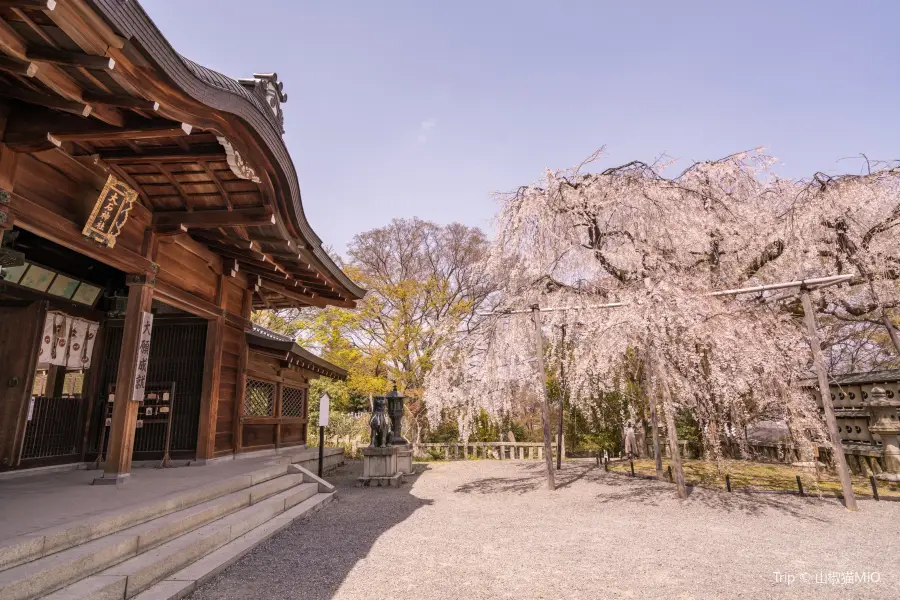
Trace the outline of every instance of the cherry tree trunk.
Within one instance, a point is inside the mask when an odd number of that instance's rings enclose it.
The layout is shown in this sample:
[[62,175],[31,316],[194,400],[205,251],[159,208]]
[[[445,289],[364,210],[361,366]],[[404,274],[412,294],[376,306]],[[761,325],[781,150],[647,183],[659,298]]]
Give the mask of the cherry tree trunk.
[[656,398],[651,383],[650,370],[649,365],[645,365],[645,374],[644,381],[649,407],[652,432],[653,447],[657,480],[663,481],[663,475],[662,460],[660,444],[658,419],[656,402]]
[[900,355],[900,334],[897,330],[888,314],[886,309],[882,308],[882,320],[886,328],[898,355]]
[[543,356],[543,343],[540,311],[538,305],[532,305],[532,318],[535,328],[535,344],[537,368],[541,382],[543,393],[542,406],[541,414],[542,418],[544,449],[544,456],[547,470],[548,486],[549,490],[555,490],[555,480],[553,467],[551,437],[550,431],[549,400],[547,392],[546,379]]
[[653,445],[656,473],[656,478],[661,481],[663,477],[662,459],[660,446],[659,431],[656,403],[656,398],[649,394],[650,411],[650,415],[652,431]]
[[835,464],[841,484],[846,508],[852,511],[857,511],[857,505],[846,458],[843,452],[841,440],[831,399],[829,385],[819,339],[811,300],[808,292],[804,290],[801,294],[801,300],[804,312],[804,318],[806,325],[821,397],[834,458]]
[[670,449],[674,470],[675,482],[677,486],[678,497],[682,499],[686,499],[687,495],[677,434],[674,417],[674,408],[670,402],[666,408],[666,419]]

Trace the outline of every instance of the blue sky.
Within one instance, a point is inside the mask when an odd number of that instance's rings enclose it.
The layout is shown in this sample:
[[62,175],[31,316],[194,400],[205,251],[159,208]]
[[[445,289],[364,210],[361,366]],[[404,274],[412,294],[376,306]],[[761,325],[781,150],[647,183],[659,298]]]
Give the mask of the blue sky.
[[141,2],[178,52],[235,78],[276,70],[286,87],[286,139],[298,172],[307,217],[324,242],[342,252],[354,234],[387,223],[392,217],[418,217],[444,223],[456,221],[489,229],[496,205],[490,194],[535,181],[545,168],[572,167],[602,145],[608,146],[604,167],[666,153],[686,162],[714,158],[762,145],[782,162],[776,169],[781,176],[804,177],[816,172],[859,171],[859,160],[840,160],[864,152],[872,159],[900,159],[900,74],[900,3],[891,0],[710,2],[646,0],[642,2],[470,0],[453,1],[145,0]]

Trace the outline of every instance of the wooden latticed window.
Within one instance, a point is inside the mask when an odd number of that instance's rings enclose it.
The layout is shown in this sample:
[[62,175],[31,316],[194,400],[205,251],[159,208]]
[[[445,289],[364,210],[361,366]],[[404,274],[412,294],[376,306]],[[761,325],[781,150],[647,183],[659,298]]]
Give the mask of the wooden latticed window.
[[247,379],[243,416],[252,416],[267,417],[274,416],[275,396],[275,384],[250,378]]
[[282,393],[281,416],[290,417],[304,417],[304,406],[306,398],[306,389],[286,386],[282,386]]

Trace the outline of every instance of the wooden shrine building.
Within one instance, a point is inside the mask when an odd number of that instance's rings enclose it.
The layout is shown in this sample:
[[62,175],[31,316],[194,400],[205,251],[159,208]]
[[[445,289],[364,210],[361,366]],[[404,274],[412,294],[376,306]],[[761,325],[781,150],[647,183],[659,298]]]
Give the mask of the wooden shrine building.
[[104,461],[104,482],[121,482],[129,474],[132,460],[182,458],[203,461],[249,451],[305,444],[308,380],[320,375],[342,377],[344,372],[283,338],[250,325],[251,309],[294,307],[353,306],[365,293],[332,262],[305,218],[296,172],[283,140],[283,86],[274,72],[236,81],[179,56],[135,0],[0,0],[0,387],[0,471],[68,462]]

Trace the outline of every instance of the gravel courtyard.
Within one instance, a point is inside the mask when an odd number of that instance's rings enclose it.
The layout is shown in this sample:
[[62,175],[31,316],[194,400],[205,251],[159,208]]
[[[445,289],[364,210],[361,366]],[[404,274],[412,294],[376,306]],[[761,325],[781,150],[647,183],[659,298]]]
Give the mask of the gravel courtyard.
[[863,501],[854,515],[834,501],[770,495],[748,496],[693,488],[687,501],[678,501],[670,485],[605,473],[591,461],[567,463],[556,480],[563,485],[554,493],[545,489],[541,462],[460,461],[417,466],[425,470],[399,489],[353,487],[362,465],[353,461],[329,477],[339,488],[339,501],[269,540],[191,596],[192,600],[283,599],[382,599],[683,598],[900,598],[900,503]]

